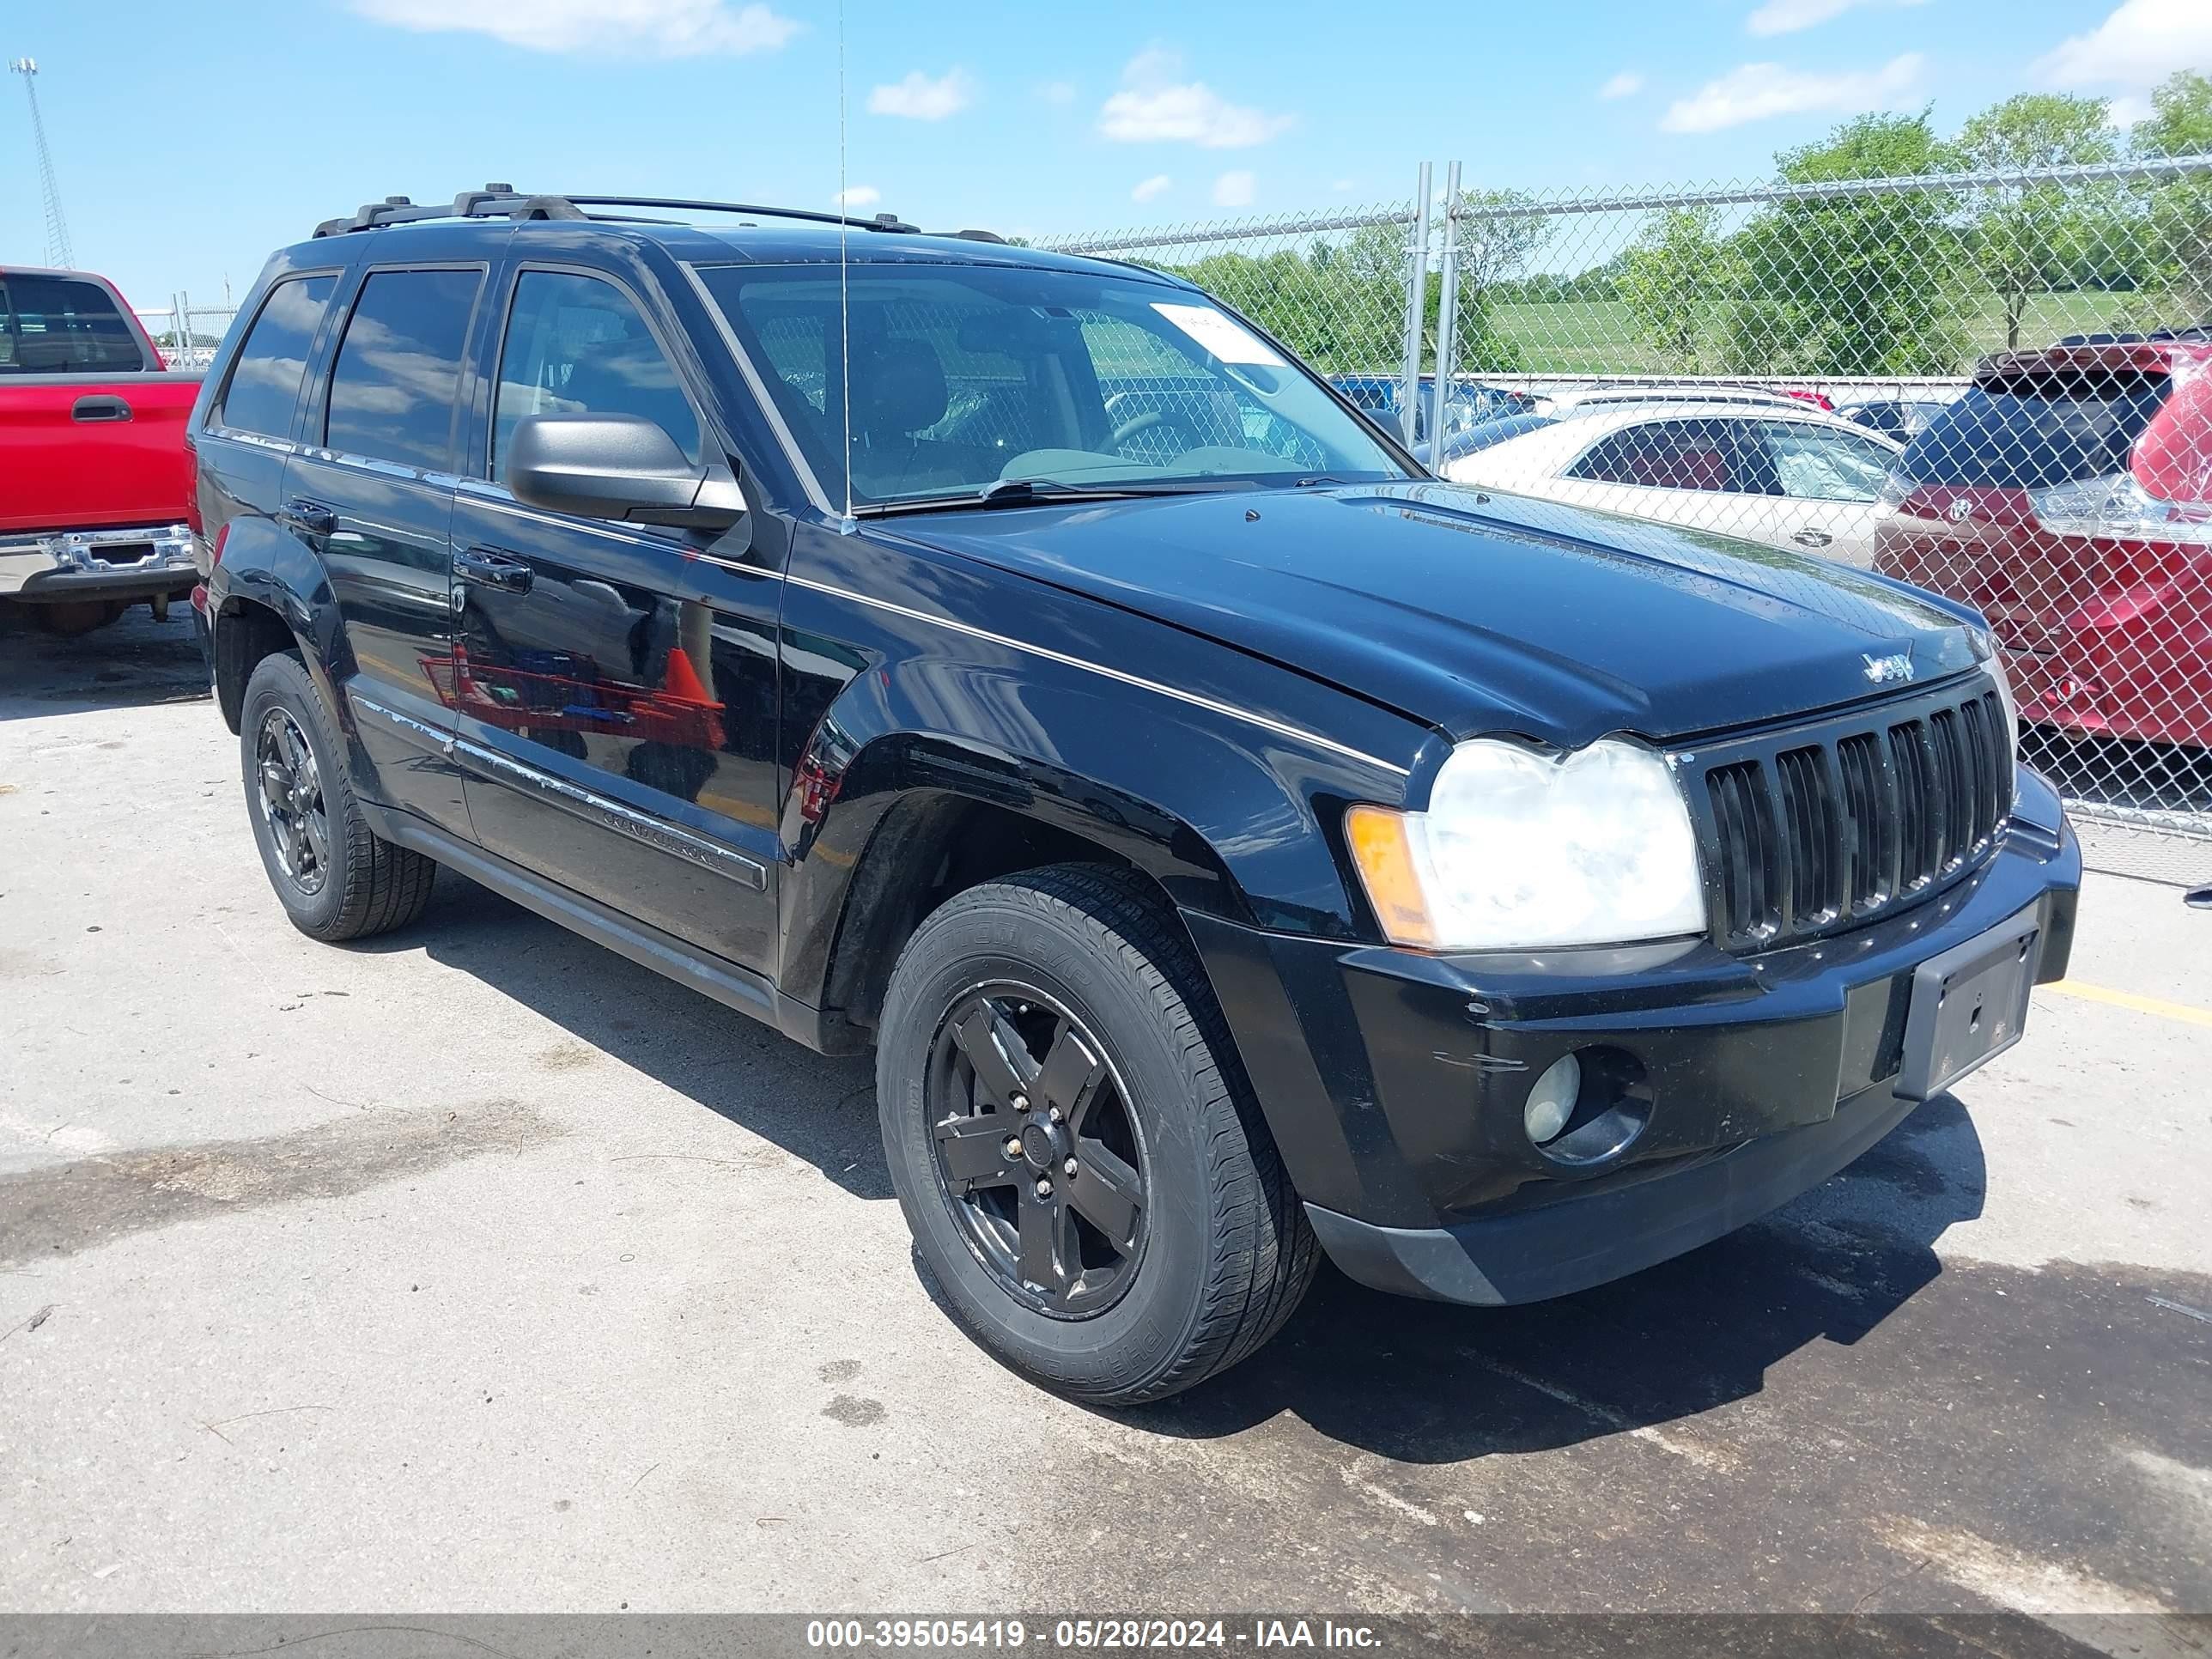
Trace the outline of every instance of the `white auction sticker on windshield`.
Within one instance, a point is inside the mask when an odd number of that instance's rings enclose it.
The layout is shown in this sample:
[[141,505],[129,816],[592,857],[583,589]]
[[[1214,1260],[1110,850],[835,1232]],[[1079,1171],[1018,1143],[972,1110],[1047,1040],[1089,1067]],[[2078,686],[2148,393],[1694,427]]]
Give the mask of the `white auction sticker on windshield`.
[[1155,302],[1152,308],[1224,363],[1284,367],[1284,359],[1261,339],[1226,314],[1205,306]]

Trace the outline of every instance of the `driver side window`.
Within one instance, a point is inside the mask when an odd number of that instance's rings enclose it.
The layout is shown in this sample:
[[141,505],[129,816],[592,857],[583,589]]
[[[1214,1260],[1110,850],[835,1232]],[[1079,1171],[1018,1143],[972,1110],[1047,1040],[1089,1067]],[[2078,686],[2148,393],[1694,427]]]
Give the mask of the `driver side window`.
[[527,416],[561,413],[624,414],[644,416],[660,426],[695,465],[702,458],[701,424],[674,369],[631,301],[616,286],[597,278],[574,273],[526,270],[518,278],[501,351],[491,460],[496,479],[515,423]]
[[1771,455],[1783,495],[1796,499],[1841,502],[1869,502],[1880,495],[1893,453],[1874,441],[1854,434],[1799,422],[1762,422],[1761,434]]

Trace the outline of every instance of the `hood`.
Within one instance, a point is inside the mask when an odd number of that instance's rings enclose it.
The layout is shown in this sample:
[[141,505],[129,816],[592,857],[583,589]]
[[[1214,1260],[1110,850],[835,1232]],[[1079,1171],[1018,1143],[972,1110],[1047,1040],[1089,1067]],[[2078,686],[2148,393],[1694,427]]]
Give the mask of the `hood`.
[[1457,737],[1505,732],[1571,748],[1617,731],[1665,740],[1848,703],[1896,690],[1903,672],[1887,659],[1907,656],[1915,682],[1927,683],[1972,665],[1972,611],[1881,577],[1790,552],[1522,497],[1424,483],[1257,493],[1240,492],[934,515],[897,521],[898,535],[1149,616],[1328,682]]

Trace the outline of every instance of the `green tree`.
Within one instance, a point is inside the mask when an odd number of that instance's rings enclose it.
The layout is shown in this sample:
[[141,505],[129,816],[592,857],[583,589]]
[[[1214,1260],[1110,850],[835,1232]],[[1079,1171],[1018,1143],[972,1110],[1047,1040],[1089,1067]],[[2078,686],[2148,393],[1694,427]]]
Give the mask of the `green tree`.
[[1704,358],[1705,340],[1723,304],[1735,289],[1733,253],[1716,232],[1717,212],[1708,208],[1668,210],[1650,222],[1626,253],[1612,286],[1645,339],[1652,344],[1669,367],[1695,371]]
[[1341,372],[1395,363],[1402,348],[1403,276],[1387,278],[1341,257],[1312,258],[1294,249],[1282,249],[1261,257],[1233,252],[1210,255],[1173,270],[1250,317],[1324,372]]
[[[1495,326],[1494,307],[1515,297],[1528,264],[1549,237],[1549,221],[1526,210],[1532,198],[1523,192],[1506,191],[1462,191],[1457,216],[1458,279],[1455,313],[1455,373],[1501,372],[1521,368],[1521,349]],[[1402,330],[1408,229],[1401,224],[1364,227],[1352,233],[1332,262],[1331,269],[1350,269],[1370,286],[1364,293],[1379,295],[1386,283],[1395,289],[1390,311],[1395,328]],[[1424,298],[1423,368],[1433,371],[1443,289],[1440,259],[1432,256]],[[1391,350],[1364,365],[1371,368],[1398,362],[1403,346],[1400,332]]]
[[[2002,307],[2007,349],[2018,347],[2027,307],[2035,294],[2079,279],[2085,271],[2101,275],[2108,249],[2123,241],[2120,193],[2114,188],[2021,181],[1978,188],[1965,242],[1974,269]],[[1950,160],[1962,171],[2019,173],[2115,161],[2121,152],[2118,137],[2107,125],[2107,100],[2060,94],[2021,94],[1971,117],[1950,147]]]
[[[1459,275],[1453,372],[1470,374],[1510,372],[1524,368],[1524,356],[1518,343],[1497,327],[1496,309],[1551,237],[1550,219],[1528,210],[1532,199],[1526,192],[1512,191],[1471,191],[1461,194],[1457,225]],[[1441,308],[1441,284],[1426,306],[1431,338]]]
[[[2154,266],[2144,285],[2148,290],[2129,320],[2150,325],[2212,322],[2212,178],[2200,174],[2152,184],[2144,191],[2147,240],[2154,250]],[[2153,94],[2153,113],[2131,131],[2131,149],[2138,158],[2153,159],[2212,154],[2212,76],[2185,70],[2169,77]]]
[[[1805,195],[1763,209],[1730,242],[1740,283],[1723,332],[1722,366],[1730,373],[1825,376],[1915,375],[1955,373],[1969,354],[1968,342],[1958,321],[1959,237],[1945,220],[1951,199],[1943,191],[1910,190],[1874,194]],[[1776,159],[1785,184],[1814,185],[1869,179],[1914,177],[1942,171],[1942,151],[1925,112],[1918,115],[1868,114],[1838,126],[1826,142],[1783,152]]]
[[2148,157],[2190,156],[2212,154],[2212,76],[2186,70],[2176,72],[2153,93],[2153,113],[2132,129],[2132,146],[2136,155]]

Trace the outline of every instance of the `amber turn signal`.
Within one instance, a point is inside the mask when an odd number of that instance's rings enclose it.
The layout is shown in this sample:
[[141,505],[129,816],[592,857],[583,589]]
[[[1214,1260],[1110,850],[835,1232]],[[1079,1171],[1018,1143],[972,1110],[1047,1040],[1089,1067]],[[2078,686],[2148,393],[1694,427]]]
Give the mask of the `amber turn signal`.
[[1358,804],[1348,809],[1346,822],[1347,842],[1369,898],[1386,936],[1397,944],[1420,948],[1436,948],[1436,935],[1415,867],[1407,818],[1401,813],[1378,806]]

